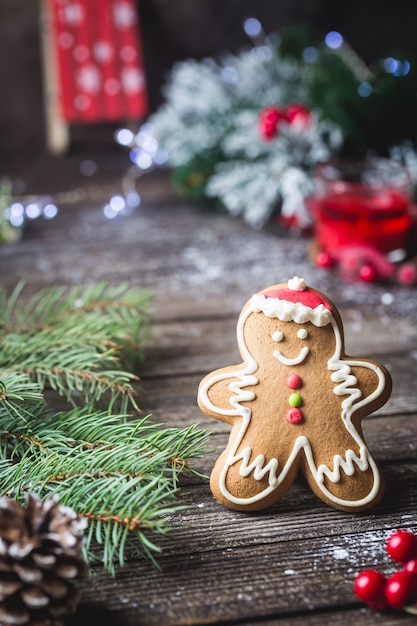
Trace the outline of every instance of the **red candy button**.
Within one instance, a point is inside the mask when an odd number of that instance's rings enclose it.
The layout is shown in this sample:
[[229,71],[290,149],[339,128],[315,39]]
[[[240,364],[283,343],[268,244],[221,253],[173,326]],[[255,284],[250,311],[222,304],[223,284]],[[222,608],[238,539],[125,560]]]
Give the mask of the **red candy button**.
[[287,377],[286,381],[286,385],[291,389],[295,389],[299,388],[302,384],[302,380],[300,376],[297,374],[291,374]]
[[303,418],[303,416],[302,411],[298,408],[291,408],[287,411],[286,416],[286,418],[289,423],[293,424],[297,424],[301,422]]

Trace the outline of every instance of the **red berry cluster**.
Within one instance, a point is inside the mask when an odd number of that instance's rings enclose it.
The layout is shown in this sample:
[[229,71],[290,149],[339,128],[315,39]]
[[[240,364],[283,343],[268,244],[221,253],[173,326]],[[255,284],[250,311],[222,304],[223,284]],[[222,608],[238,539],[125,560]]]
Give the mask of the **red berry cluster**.
[[311,119],[311,111],[302,104],[292,104],[287,107],[282,108],[275,106],[270,106],[263,109],[260,114],[259,119],[259,131],[262,138],[266,141],[273,139],[278,133],[278,128],[283,122],[299,128],[303,128],[307,127]]
[[380,281],[393,280],[397,283],[404,286],[412,286],[417,285],[417,258],[404,261],[397,266],[393,263],[381,252],[376,249],[369,246],[350,245],[340,247],[337,253],[326,250],[320,250],[317,254],[315,260],[317,266],[323,269],[330,269],[337,268],[342,275],[348,278],[369,283]]
[[354,590],[358,598],[373,609],[380,610],[390,607],[397,608],[406,608],[417,601],[417,536],[408,530],[400,530],[393,533],[389,538],[386,544],[386,551],[392,560],[403,565],[403,569],[395,572],[388,577],[376,570],[372,569],[364,571],[357,576],[354,583]]

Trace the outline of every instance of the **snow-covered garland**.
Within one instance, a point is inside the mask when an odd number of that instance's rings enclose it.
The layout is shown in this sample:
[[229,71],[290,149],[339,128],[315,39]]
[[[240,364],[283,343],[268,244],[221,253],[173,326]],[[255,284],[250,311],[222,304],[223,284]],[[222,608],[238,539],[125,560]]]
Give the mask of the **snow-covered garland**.
[[[283,38],[273,34],[265,36],[259,22],[251,17],[243,26],[254,42],[254,46],[235,55],[226,54],[219,59],[187,60],[174,65],[163,91],[165,101],[136,134],[126,129],[120,129],[115,140],[131,149],[130,158],[142,171],[165,163],[172,168],[175,185],[183,195],[222,206],[233,215],[240,215],[255,228],[263,227],[276,210],[285,220],[303,228],[312,222],[303,199],[312,192],[312,171],[317,164],[341,152],[353,134],[346,119],[347,111],[340,111],[340,99],[335,99],[337,111],[329,111],[329,93],[340,88],[340,83],[352,81],[350,97],[357,106],[357,99],[371,101],[382,81],[392,90],[402,81],[411,80],[410,63],[389,57],[379,62],[377,72],[370,71],[338,33],[328,33],[324,41],[317,46],[306,46],[299,57],[282,52]],[[390,156],[409,163],[415,173],[417,160],[414,138],[401,137],[401,141],[389,145]],[[337,57],[343,72],[332,70],[318,98],[317,66],[324,59],[327,64],[329,56]],[[372,107],[380,105],[374,102],[367,105],[372,118]],[[389,133],[385,124],[379,135]],[[339,84],[335,86],[335,76],[339,77]]]
[[[299,46],[298,52],[289,54],[297,39],[294,35],[265,35],[259,22],[252,17],[243,25],[255,45],[237,54],[225,54],[220,59],[187,60],[174,65],[163,91],[166,100],[136,133],[122,127],[116,134],[116,142],[130,149],[130,159],[140,173],[165,164],[170,167],[174,186],[181,195],[241,217],[254,228],[263,228],[275,213],[288,225],[304,231],[314,227],[314,218],[305,200],[314,190],[314,172],[317,165],[335,156],[385,156],[400,162],[410,171],[412,184],[417,182],[417,111],[415,98],[409,96],[417,90],[417,78],[413,64],[406,59],[384,58],[369,69],[338,33],[332,31],[316,46]],[[349,260],[317,256],[318,266],[344,272],[348,264],[350,277],[370,282],[390,279],[408,285],[417,284],[417,265],[414,261],[400,274],[397,270],[398,262],[377,251],[362,248],[353,272]]]
[[[308,100],[309,69],[295,61],[278,57],[272,44],[255,47],[236,56],[228,55],[219,60],[207,59],[200,61],[190,60],[175,64],[164,90],[165,102],[136,135],[125,130],[118,133],[117,141],[132,148],[131,159],[140,168],[149,168],[156,163],[166,163],[177,171],[177,182],[183,193],[217,200],[233,215],[240,215],[255,228],[263,227],[277,206],[281,205],[281,214],[290,220],[295,216],[302,227],[309,222],[309,216],[305,209],[303,199],[312,189],[309,173],[314,165],[336,153],[342,144],[343,134],[338,126],[326,120],[320,120],[317,113],[300,104]],[[274,128],[266,130],[265,116],[270,110],[271,103],[281,103],[272,109],[282,113]],[[289,117],[286,113],[291,105],[293,111],[306,111],[307,115]],[[186,168],[186,180],[181,180],[182,168]]]

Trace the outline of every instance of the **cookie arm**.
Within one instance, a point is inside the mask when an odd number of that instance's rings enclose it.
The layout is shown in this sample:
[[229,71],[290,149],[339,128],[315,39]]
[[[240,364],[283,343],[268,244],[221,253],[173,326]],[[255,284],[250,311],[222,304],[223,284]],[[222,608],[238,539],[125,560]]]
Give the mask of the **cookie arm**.
[[352,407],[354,415],[360,417],[367,415],[375,411],[386,403],[391,395],[392,387],[392,380],[390,375],[384,366],[374,361],[362,359],[347,360],[352,369],[352,373],[358,381],[358,386],[362,392],[362,396],[358,401],[354,402]]
[[259,382],[255,376],[246,374],[244,369],[240,370],[234,366],[230,366],[211,373],[202,380],[199,386],[197,399],[200,409],[206,414],[216,419],[230,423],[234,422],[235,418],[240,417],[248,411],[247,407],[241,405],[242,402],[251,402],[255,397],[255,393],[246,387],[255,385]]

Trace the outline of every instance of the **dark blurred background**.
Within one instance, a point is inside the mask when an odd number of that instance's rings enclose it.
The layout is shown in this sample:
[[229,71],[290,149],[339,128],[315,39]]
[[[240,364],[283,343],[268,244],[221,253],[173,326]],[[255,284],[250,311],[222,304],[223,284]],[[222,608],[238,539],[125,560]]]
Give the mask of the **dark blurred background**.
[[[225,51],[236,52],[249,43],[241,25],[247,17],[257,17],[261,22],[266,32],[277,31],[287,24],[308,23],[317,37],[331,30],[339,30],[366,62],[371,62],[383,55],[397,51],[417,52],[417,4],[405,0],[352,0],[345,2],[334,0],[215,0],[140,0],[138,7],[148,88],[150,111],[155,110],[162,100],[161,88],[175,60],[213,56]],[[0,0],[0,162],[44,154],[45,150],[41,63],[39,28],[40,7],[38,0]],[[82,150],[84,146],[108,146],[112,141],[114,129],[105,124],[90,126],[71,127],[71,150]]]

